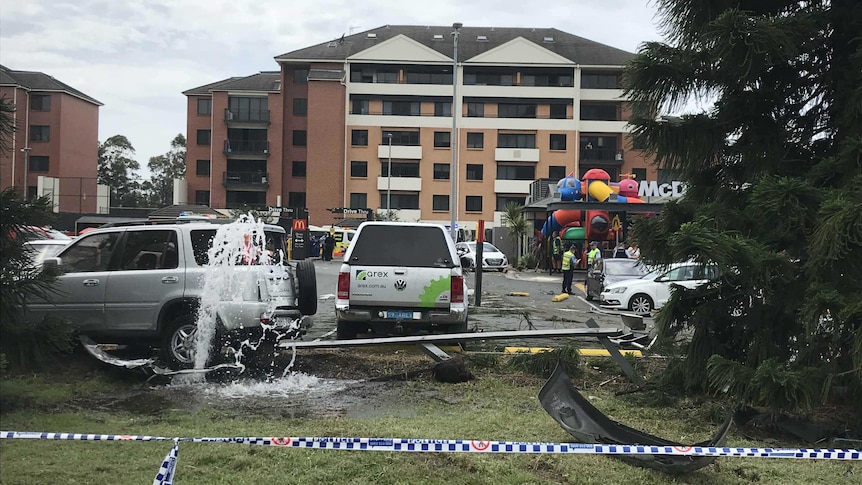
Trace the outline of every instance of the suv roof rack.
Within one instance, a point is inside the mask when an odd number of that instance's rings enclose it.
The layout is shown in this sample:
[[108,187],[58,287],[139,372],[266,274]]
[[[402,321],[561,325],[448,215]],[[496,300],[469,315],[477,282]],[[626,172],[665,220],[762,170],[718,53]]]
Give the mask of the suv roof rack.
[[148,225],[171,224],[207,223],[218,224],[226,224],[234,221],[234,219],[191,218],[189,217],[177,217],[179,218],[161,219],[145,219],[117,222],[110,222],[98,227],[106,228],[109,227],[116,227],[135,226]]

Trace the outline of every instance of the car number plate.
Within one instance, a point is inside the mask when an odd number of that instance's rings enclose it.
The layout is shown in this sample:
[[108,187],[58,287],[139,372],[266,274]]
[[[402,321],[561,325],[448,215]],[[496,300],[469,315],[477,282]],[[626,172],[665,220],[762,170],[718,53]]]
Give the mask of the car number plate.
[[416,312],[408,311],[386,311],[386,319],[418,319]]

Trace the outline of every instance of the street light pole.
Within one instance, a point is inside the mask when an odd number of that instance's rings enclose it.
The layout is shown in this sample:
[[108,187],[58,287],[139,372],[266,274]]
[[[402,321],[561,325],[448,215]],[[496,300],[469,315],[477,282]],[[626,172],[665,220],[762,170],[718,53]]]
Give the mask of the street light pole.
[[32,147],[26,146],[20,149],[24,154],[24,163],[23,172],[24,176],[23,183],[23,188],[22,193],[25,199],[29,197],[29,188],[27,179],[28,175],[29,165],[29,154]]
[[450,144],[452,152],[452,158],[450,170],[451,185],[450,208],[451,217],[450,224],[450,229],[453,241],[457,242],[457,231],[456,227],[457,209],[457,190],[458,174],[457,170],[458,136],[457,127],[458,111],[457,88],[458,80],[457,75],[458,53],[458,41],[460,30],[464,24],[461,23],[454,23],[452,28],[456,29],[452,33],[454,41],[453,70],[453,96],[451,110],[453,120],[452,135],[450,140]]
[[386,135],[388,139],[388,157],[387,180],[387,220],[391,220],[391,170],[392,150],[392,142],[393,134],[390,132]]

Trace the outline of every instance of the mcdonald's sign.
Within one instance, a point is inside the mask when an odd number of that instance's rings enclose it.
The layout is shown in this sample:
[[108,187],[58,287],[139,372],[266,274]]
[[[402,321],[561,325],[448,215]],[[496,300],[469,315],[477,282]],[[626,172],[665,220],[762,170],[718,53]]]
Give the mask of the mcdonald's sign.
[[294,219],[293,222],[292,229],[295,231],[306,231],[308,228],[308,224],[306,219]]

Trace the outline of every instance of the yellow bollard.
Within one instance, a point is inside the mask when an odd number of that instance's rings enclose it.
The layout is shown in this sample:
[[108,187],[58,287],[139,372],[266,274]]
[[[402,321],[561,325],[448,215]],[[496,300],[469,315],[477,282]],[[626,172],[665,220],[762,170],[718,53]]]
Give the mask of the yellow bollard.
[[558,302],[566,300],[570,297],[567,293],[563,293],[553,297],[551,301],[554,302]]

